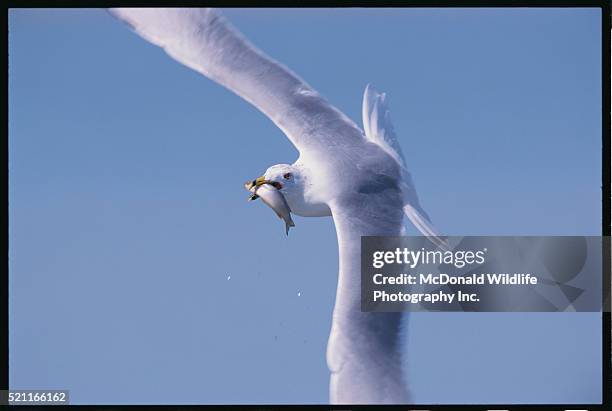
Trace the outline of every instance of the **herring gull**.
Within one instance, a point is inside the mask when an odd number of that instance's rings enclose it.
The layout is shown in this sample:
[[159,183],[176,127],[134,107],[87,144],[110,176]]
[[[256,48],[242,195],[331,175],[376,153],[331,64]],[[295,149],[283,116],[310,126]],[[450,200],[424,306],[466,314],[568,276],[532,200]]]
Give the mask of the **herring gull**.
[[404,234],[404,215],[408,218],[418,230],[439,246],[445,247],[444,239],[437,234],[419,202],[415,188],[390,121],[385,95],[377,92],[370,86],[366,87],[363,102],[363,130],[289,69],[269,57],[250,43],[216,9],[190,9],[117,8],[109,10],[114,16],[130,25],[135,32],[148,41],[161,47],[174,59],[234,92],[260,110],[279,127],[299,151],[299,158],[292,164],[281,164],[270,167],[259,181],[271,184],[283,194],[292,212],[301,216],[332,216],[336,229],[339,252],[339,276],[326,359],[330,370],[330,403],[340,404],[408,403],[409,396],[401,365],[402,340],[401,335],[402,313],[375,313],[361,312],[360,286],[361,236],[380,235],[396,236]]

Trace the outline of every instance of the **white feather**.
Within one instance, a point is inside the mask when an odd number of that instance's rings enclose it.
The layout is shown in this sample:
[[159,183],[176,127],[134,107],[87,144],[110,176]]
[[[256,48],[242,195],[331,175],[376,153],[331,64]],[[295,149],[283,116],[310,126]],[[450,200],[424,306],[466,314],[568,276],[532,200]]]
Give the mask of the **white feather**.
[[415,227],[433,243],[442,249],[449,249],[445,238],[440,235],[431,222],[429,217],[420,204],[412,178],[407,168],[406,162],[392,123],[385,93],[379,93],[368,83],[364,92],[362,107],[362,114],[365,136],[367,140],[377,145],[393,158],[400,168],[402,176],[401,185],[404,201],[404,210],[405,214]]

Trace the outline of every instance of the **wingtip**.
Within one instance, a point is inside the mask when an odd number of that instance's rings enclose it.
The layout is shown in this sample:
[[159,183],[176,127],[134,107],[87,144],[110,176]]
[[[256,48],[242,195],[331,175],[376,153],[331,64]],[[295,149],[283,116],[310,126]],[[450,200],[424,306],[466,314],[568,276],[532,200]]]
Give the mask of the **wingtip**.
[[367,83],[365,88],[364,91],[364,96],[369,96],[376,95],[377,93],[375,87],[371,84],[373,83]]
[[122,12],[123,8],[117,7],[109,7],[105,9],[107,10],[106,11],[114,17],[120,19],[124,19],[124,17],[122,14]]
[[124,12],[126,8],[115,7],[111,7],[113,8],[106,8],[106,11],[114,18],[126,24],[131,30],[136,31],[137,31],[137,29],[136,25],[129,16],[129,15]]

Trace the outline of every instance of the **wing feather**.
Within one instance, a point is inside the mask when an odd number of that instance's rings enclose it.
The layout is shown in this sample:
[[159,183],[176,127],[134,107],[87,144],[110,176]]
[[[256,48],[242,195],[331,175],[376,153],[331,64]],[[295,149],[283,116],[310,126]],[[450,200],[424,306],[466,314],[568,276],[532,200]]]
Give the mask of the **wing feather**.
[[386,100],[386,94],[377,92],[372,85],[368,84],[364,92],[362,107],[362,117],[366,139],[378,145],[393,158],[401,167],[406,168],[405,160],[390,118],[390,112]]
[[[372,179],[368,187],[374,192],[363,193],[358,190],[347,193],[332,203],[331,208],[338,239],[339,257],[339,273],[336,300],[327,354],[327,361],[331,372],[330,387],[330,399],[333,404],[357,404],[406,403],[409,398],[402,370],[401,354],[403,349],[402,334],[403,312],[379,313],[361,312],[361,237],[371,235],[401,236],[403,214],[401,206],[402,196],[398,186],[385,179]],[[372,172],[364,171],[363,179],[368,179]]]
[[229,89],[256,107],[274,122],[288,137],[300,152],[314,150],[327,152],[335,146],[346,146],[363,139],[357,125],[323,98],[312,88],[289,69],[270,58],[254,46],[226,21],[220,12],[214,9],[186,8],[113,8],[111,14],[129,24],[137,34],[150,42],[163,48],[172,58]]
[[366,139],[376,144],[395,160],[401,171],[402,189],[404,200],[404,212],[413,225],[433,243],[445,250],[448,246],[444,238],[439,234],[431,222],[430,218],[420,204],[412,177],[407,168],[406,162],[392,123],[385,93],[379,93],[368,83],[364,92],[362,111],[363,122]]

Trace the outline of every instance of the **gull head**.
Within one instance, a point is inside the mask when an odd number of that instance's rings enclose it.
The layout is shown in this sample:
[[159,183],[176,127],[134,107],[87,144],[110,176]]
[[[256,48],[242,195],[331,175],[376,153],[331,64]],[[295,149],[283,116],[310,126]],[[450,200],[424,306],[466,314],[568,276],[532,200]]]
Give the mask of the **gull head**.
[[[253,189],[262,185],[267,184],[275,188],[284,198],[292,213],[302,216],[331,216],[331,211],[327,205],[316,200],[317,196],[317,191],[312,179],[307,170],[303,165],[297,163],[292,165],[288,164],[279,164],[269,167],[264,174],[260,177],[247,183],[245,186],[248,190],[253,192]],[[255,193],[251,198],[252,200],[259,198]]]
[[[267,184],[273,187],[281,193],[285,199],[289,207],[293,210],[293,205],[297,205],[303,196],[304,188],[304,180],[300,169],[295,166],[287,164],[279,164],[268,168],[264,174],[246,185],[247,190],[251,190],[264,184]],[[258,195],[254,194],[251,199],[256,199]]]

